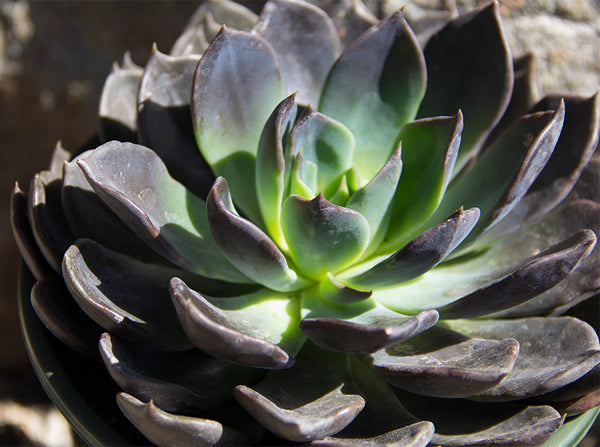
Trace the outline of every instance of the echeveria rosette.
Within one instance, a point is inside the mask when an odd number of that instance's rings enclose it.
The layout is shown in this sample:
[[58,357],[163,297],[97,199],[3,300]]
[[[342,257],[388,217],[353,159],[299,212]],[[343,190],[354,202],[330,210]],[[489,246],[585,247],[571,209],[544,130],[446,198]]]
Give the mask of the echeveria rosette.
[[50,169],[35,176],[27,196],[17,185],[12,198],[13,229],[25,261],[38,281],[30,296],[40,319],[56,336],[83,355],[95,355],[92,345],[98,338],[102,360],[122,391],[117,405],[140,432],[157,445],[235,445],[295,442],[332,446],[361,445],[423,446],[428,445],[541,445],[553,436],[565,420],[599,405],[600,348],[597,324],[580,310],[597,303],[600,269],[596,240],[599,224],[598,174],[599,97],[550,96],[539,99],[530,56],[511,60],[496,2],[453,19],[422,47],[400,11],[378,22],[359,0],[269,0],[259,15],[234,2],[210,0],[201,5],[168,56],[155,49],[144,69],[127,58],[107,78],[100,105],[103,144],[73,157],[58,146]]

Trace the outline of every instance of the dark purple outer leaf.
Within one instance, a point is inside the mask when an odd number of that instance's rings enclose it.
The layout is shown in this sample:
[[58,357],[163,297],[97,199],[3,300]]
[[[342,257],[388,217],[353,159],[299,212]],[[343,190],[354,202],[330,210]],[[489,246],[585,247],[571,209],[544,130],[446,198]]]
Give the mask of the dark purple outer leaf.
[[[234,363],[268,369],[274,369],[289,368],[294,362],[294,358],[277,345],[268,341],[242,332],[231,327],[233,323],[244,324],[239,321],[229,322],[216,306],[212,305],[207,299],[192,290],[179,278],[172,278],[170,285],[172,299],[182,326],[192,343],[204,351],[214,356]],[[249,322],[244,323],[249,327]]]
[[422,395],[448,398],[469,397],[493,387],[502,381],[512,370],[519,354],[519,343],[512,337],[500,341],[477,338],[468,338],[448,330],[432,328],[428,332],[402,343],[372,354],[374,369],[392,385]]
[[138,139],[140,143],[153,149],[162,159],[173,178],[184,184],[190,191],[204,199],[214,180],[214,175],[199,151],[195,141],[191,115],[190,96],[195,68],[200,58],[199,55],[176,57],[168,56],[159,52],[155,45],[151,56],[141,77],[138,98]]
[[60,265],[63,254],[74,239],[74,237],[62,211],[61,195],[62,183],[61,174],[56,174],[49,171],[43,171],[33,176],[29,190],[29,217],[34,237],[45,259],[56,272],[60,272]]
[[592,327],[577,319],[570,317],[540,317],[510,320],[457,320],[449,323],[451,328],[469,336],[501,339],[508,336],[516,338],[520,345],[520,352],[513,370],[500,384],[479,393],[477,399],[488,401],[510,401],[544,394],[558,389],[578,379],[600,363],[600,347],[598,336]]
[[579,414],[589,410],[596,406],[600,405],[600,364],[595,367],[581,378],[557,390],[532,399],[533,402],[551,405],[562,413],[567,413],[569,416]]
[[392,325],[388,322],[372,326],[331,318],[305,318],[300,323],[300,328],[317,345],[327,350],[357,354],[369,354],[388,347],[405,341],[432,327],[438,320],[438,315],[436,311],[424,311],[398,324]]
[[309,2],[314,4],[325,11],[332,18],[342,43],[343,48],[347,47],[366,30],[378,22],[377,18],[364,4],[361,0],[309,0]]
[[494,2],[489,5],[460,16],[453,20],[429,40],[424,52],[427,65],[428,80],[426,93],[418,112],[418,117],[429,117],[455,114],[459,108],[463,112],[465,125],[455,170],[457,172],[479,148],[493,127],[501,117],[509,102],[513,84],[513,70],[511,57],[504,35],[500,19],[500,7],[498,2]]
[[85,176],[77,164],[77,160],[87,155],[92,151],[86,151],[71,162],[65,163],[63,169],[63,179],[61,200],[64,215],[73,231],[75,238],[80,239],[84,238],[91,239],[107,248],[143,261],[164,264],[168,262],[141,239],[101,200],[90,185]]
[[123,390],[145,401],[151,400],[163,410],[187,414],[192,414],[218,408],[231,400],[233,387],[241,383],[248,384],[254,383],[262,377],[263,372],[255,368],[247,368],[219,360],[209,356],[196,349],[177,353],[163,352],[124,342],[104,332],[99,343],[101,356],[110,374]]
[[279,291],[290,291],[297,290],[306,285],[306,281],[302,280],[294,271],[289,268],[285,256],[271,238],[253,223],[237,214],[232,202],[227,182],[223,177],[218,177],[207,198],[207,215],[212,235],[215,242],[229,261],[250,279],[271,289]]
[[571,237],[554,246],[537,256],[533,260],[510,275],[497,282],[478,290],[443,307],[438,309],[442,318],[473,318],[480,317],[509,308],[526,301],[553,287],[570,274],[592,251],[596,244],[596,235],[590,230],[581,230]]
[[226,260],[212,239],[205,211],[206,204],[203,200],[193,194],[170,176],[164,164],[157,154],[150,149],[140,145],[112,141],[101,146],[93,151],[85,158],[78,160],[78,164],[99,197],[142,239],[151,247],[170,261],[183,268],[208,277],[224,279],[230,282],[246,283],[251,282]]
[[550,406],[531,406],[524,402],[496,403],[485,403],[462,399],[441,399],[412,394],[396,389],[395,392],[398,398],[408,410],[419,418],[430,421],[435,425],[436,433],[433,438],[432,445],[466,446],[475,446],[480,447],[494,445],[509,447],[539,446],[552,435],[562,425],[563,416]]
[[461,245],[465,246],[469,244],[488,228],[501,219],[514,207],[525,194],[550,157],[560,134],[564,116],[564,108],[562,104],[555,113],[550,112],[527,115],[519,120],[511,130],[495,142],[493,146],[483,153],[454,183],[448,190],[436,212],[422,226],[428,227],[444,218],[459,207],[478,207],[481,211],[481,217],[474,229]]
[[600,203],[600,151],[597,150],[589,162],[584,169],[580,177],[572,190],[570,195],[566,200],[585,199],[594,200],[595,202]]
[[61,341],[80,354],[90,358],[98,353],[96,347],[100,329],[83,313],[71,296],[59,277],[41,279],[31,290],[30,296],[32,306],[38,317],[49,331]]
[[208,15],[212,16],[217,23],[225,24],[235,29],[244,30],[250,30],[259,17],[243,5],[235,1],[229,0],[205,0],[194,13],[186,25],[186,30],[200,25]]
[[28,218],[28,203],[27,196],[21,189],[16,182],[11,195],[10,208],[10,215],[12,232],[21,255],[27,266],[37,280],[40,280],[49,276],[53,276],[55,273],[42,254],[34,237]]
[[[507,251],[514,252],[521,248],[525,250],[535,250],[536,239],[545,239],[549,244],[557,241],[580,228],[591,228],[596,234],[600,234],[600,204],[587,200],[577,200],[568,205],[552,211],[544,217],[533,223],[521,228],[522,232],[513,232],[505,238],[498,241],[495,245],[505,247]],[[547,314],[559,306],[569,307],[597,292],[600,285],[600,260],[598,243],[594,251],[582,261],[581,265],[555,286],[549,290],[519,305],[493,315],[493,317],[505,317],[509,318]]]
[[100,118],[100,136],[102,141],[117,139],[123,141],[136,141],[137,117],[136,101],[142,69],[134,64],[127,52],[120,67],[117,63],[114,64],[111,72],[105,81],[101,95],[98,114]]
[[514,85],[510,101],[501,119],[488,136],[483,148],[490,146],[496,138],[508,129],[522,116],[528,113],[531,109],[540,99],[540,88],[537,70],[536,59],[533,53],[528,53],[513,60],[514,80]]
[[351,357],[349,362],[352,377],[366,399],[365,408],[349,426],[341,432],[332,437],[319,441],[315,441],[309,445],[337,447],[364,446],[375,447],[381,446],[408,447],[423,447],[428,445],[434,433],[434,427],[432,423],[424,421],[420,421],[407,411],[398,400],[391,387],[364,364],[356,357]]
[[117,402],[121,410],[137,429],[149,440],[158,446],[165,447],[210,447],[218,445],[242,445],[248,443],[248,439],[236,431],[213,420],[191,417],[168,413],[157,407],[153,402],[145,403],[126,393],[118,393]]
[[[600,139],[600,93],[590,98],[569,96],[564,98],[565,104],[565,120],[560,137],[548,162],[528,191],[511,213],[493,230],[493,234],[498,235],[512,231],[517,231],[522,223],[529,220],[533,220],[545,214],[564,199],[576,183],[597,147]],[[562,97],[550,95],[535,105],[534,110],[556,109],[560,107]]]
[[327,447],[355,447],[353,446],[384,447],[392,446],[395,447],[423,447],[428,446],[434,432],[434,426],[428,421],[419,422],[379,435],[368,437],[363,434],[347,435],[343,433],[332,437],[326,437],[322,440],[314,441],[309,444],[309,446]]
[[307,3],[287,0],[275,0],[266,3],[257,22],[252,31],[261,36],[271,44],[277,56],[282,74],[284,88],[286,95],[297,91],[297,99],[302,105],[311,104],[316,106],[326,77],[331,67],[341,52],[341,47],[337,31],[333,22],[324,11]]
[[415,239],[390,257],[359,276],[348,278],[345,282],[352,286],[360,288],[377,288],[394,286],[418,277],[430,270],[452,252],[467,236],[476,224],[480,213],[476,207],[463,212],[462,208],[450,217]]
[[189,349],[191,345],[181,328],[169,296],[168,285],[170,278],[183,272],[173,268],[167,268],[140,262],[107,249],[90,240],[79,240],[66,251],[63,263],[63,275],[65,283],[81,308],[95,321],[106,330],[110,331],[126,340],[139,344],[152,345],[165,350],[180,350]]
[[433,436],[432,443],[447,447],[459,447],[493,445],[495,446],[510,447],[538,446],[550,438],[562,424],[563,418],[556,410],[549,406],[541,406],[537,407],[528,407],[509,419],[480,432],[466,435],[449,435],[437,434]]
[[339,432],[352,421],[365,405],[365,400],[348,384],[344,383],[345,375],[346,358],[342,355],[323,351],[311,345],[305,345],[293,367],[286,371],[270,372],[261,382],[251,387],[239,386],[234,389],[234,396],[241,406],[268,429],[284,439],[300,442],[318,439]]

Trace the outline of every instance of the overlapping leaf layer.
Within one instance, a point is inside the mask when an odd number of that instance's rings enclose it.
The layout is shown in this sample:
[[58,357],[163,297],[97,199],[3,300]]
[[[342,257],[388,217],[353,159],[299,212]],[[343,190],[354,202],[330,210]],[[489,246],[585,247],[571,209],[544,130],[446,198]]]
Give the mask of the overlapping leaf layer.
[[122,412],[148,440],[159,445],[233,445],[306,442],[314,446],[541,445],[559,429],[565,419],[599,405],[598,375],[600,358],[597,324],[563,314],[596,303],[600,285],[598,163],[600,97],[537,97],[530,58],[513,60],[504,36],[497,2],[453,18],[422,47],[400,11],[380,21],[357,0],[269,0],[259,14],[228,0],[204,1],[168,55],[156,49],[143,69],[126,57],[106,79],[100,107],[100,143],[74,156],[58,146],[50,169],[35,175],[27,195],[16,185],[12,197],[12,225],[25,261],[38,281],[30,296],[39,317],[56,336],[83,355],[97,355],[93,344],[99,339],[101,358],[123,392],[116,397]]

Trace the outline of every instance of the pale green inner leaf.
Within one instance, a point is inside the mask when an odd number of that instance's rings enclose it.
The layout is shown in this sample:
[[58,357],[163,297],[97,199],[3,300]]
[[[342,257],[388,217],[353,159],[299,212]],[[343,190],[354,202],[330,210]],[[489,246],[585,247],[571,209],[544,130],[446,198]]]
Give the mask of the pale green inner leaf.
[[254,293],[237,297],[221,298],[205,297],[211,304],[218,308],[217,312],[221,314],[229,328],[274,343],[293,356],[298,352],[304,342],[305,338],[298,325],[300,318],[300,298],[294,295],[276,292],[268,289],[262,289]]

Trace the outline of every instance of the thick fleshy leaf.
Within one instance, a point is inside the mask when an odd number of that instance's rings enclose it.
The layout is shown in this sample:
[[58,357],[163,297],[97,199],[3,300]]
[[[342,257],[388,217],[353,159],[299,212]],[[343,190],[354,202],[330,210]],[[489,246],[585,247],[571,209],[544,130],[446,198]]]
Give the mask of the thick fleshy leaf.
[[55,175],[61,176],[63,168],[63,164],[71,160],[72,156],[71,152],[70,152],[64,148],[61,141],[58,141],[53,152],[48,170]]
[[342,44],[342,48],[346,48],[358,37],[369,28],[378,22],[377,18],[364,4],[361,0],[307,0],[325,11],[333,20]]
[[29,190],[28,213],[34,238],[44,257],[48,263],[56,272],[60,272],[60,265],[63,254],[74,239],[71,229],[62,212],[61,196],[62,182],[61,175],[50,171],[43,171],[33,176]]
[[174,43],[170,51],[170,55],[177,57],[179,56],[198,55],[202,55],[209,45],[209,43],[206,39],[205,27],[210,25],[206,22],[210,20],[214,21],[210,15],[208,15],[203,18],[206,19],[195,27],[184,30]]
[[530,112],[532,107],[540,100],[540,84],[537,69],[536,59],[534,53],[526,53],[526,54],[513,60],[514,79],[513,88],[510,101],[501,119],[488,136],[484,145],[489,146],[500,135],[508,129],[522,116]]
[[215,242],[225,257],[248,278],[271,289],[279,291],[293,291],[303,287],[308,283],[289,268],[285,256],[271,238],[254,224],[237,213],[232,202],[227,182],[223,177],[218,177],[207,198],[207,214],[211,232]]
[[328,447],[352,447],[356,446],[383,447],[393,446],[394,447],[423,447],[427,446],[432,438],[434,431],[434,427],[432,423],[424,421],[414,423],[398,429],[392,430],[383,434],[367,437],[363,431],[360,433],[347,434],[343,432],[337,436],[327,437],[321,440],[311,442],[309,446]]
[[578,180],[572,190],[569,196],[566,200],[587,199],[600,203],[600,151],[596,151],[595,154],[587,164]]
[[352,158],[355,147],[355,141],[351,131],[342,124],[314,110],[309,105],[293,126],[290,136],[290,156],[293,160],[299,153],[307,161],[312,163],[317,167],[316,192],[325,191],[333,181],[352,167]]
[[519,399],[543,394],[565,386],[583,376],[600,362],[600,346],[596,332],[588,324],[571,317],[545,317],[508,320],[457,320],[448,322],[451,328],[469,336],[501,339],[509,336],[518,339],[521,348],[513,371],[499,384],[480,393],[477,398],[482,400],[503,401]]
[[138,99],[138,142],[153,149],[164,162],[172,177],[185,185],[193,193],[204,199],[214,180],[214,176],[195,144],[190,105],[190,93],[196,66],[200,58],[198,55],[174,57],[161,54],[155,45],[141,78]]
[[100,131],[101,141],[107,141],[115,139],[123,141],[135,141],[137,126],[137,97],[142,70],[132,62],[129,54],[127,53],[122,64],[114,64],[111,72],[105,81],[99,103]]
[[304,338],[297,325],[300,318],[300,304],[297,298],[266,289],[262,289],[254,293],[237,297],[219,298],[206,297],[192,290],[180,278],[173,278],[170,283],[171,293],[181,324],[193,344],[204,351],[216,357],[239,364],[270,369],[286,368],[293,364],[294,356],[303,344]]
[[124,339],[140,344],[154,345],[161,349],[174,350],[188,349],[191,345],[181,329],[174,309],[169,299],[168,282],[172,276],[182,272],[176,269],[170,269],[136,261],[123,255],[110,251],[90,240],[79,240],[68,249],[63,260],[63,278],[69,290],[83,311],[97,323],[105,329]]
[[526,301],[555,286],[571,273],[592,251],[596,244],[596,235],[590,230],[582,230],[559,244],[552,247],[534,260],[505,278],[486,287],[482,288],[447,305],[438,309],[443,318],[472,318],[484,316],[493,312],[509,308]]
[[430,421],[435,425],[436,431],[431,445],[454,446],[475,446],[479,447],[493,445],[508,447],[538,446],[551,436],[562,424],[563,416],[550,406],[529,406],[523,402],[493,403],[485,403],[462,399],[442,399],[413,394],[395,389],[397,397],[407,409],[418,418]]
[[471,434],[457,435],[451,435],[437,434],[433,436],[432,443],[446,447],[460,447],[490,445],[508,447],[537,446],[551,437],[561,425],[563,419],[559,413],[550,406],[542,406],[538,407],[528,407],[510,418],[485,430]]
[[99,343],[101,356],[110,374],[123,390],[144,401],[151,401],[165,411],[179,412],[188,414],[217,408],[228,402],[232,397],[232,388],[241,383],[247,384],[256,382],[263,374],[261,370],[254,368],[246,368],[213,358],[195,349],[177,353],[163,352],[150,348],[144,348],[125,342],[104,332]]
[[579,379],[555,391],[543,395],[533,399],[534,402],[549,404],[562,413],[566,413],[570,416],[580,414],[600,405],[600,364]]
[[176,265],[204,276],[235,282],[251,282],[223,257],[211,237],[205,210],[205,202],[190,192],[182,185],[171,177],[159,157],[151,150],[142,146],[128,143],[109,142],[93,151],[90,155],[77,162],[100,198],[140,237],[153,248]]
[[519,353],[519,343],[513,338],[506,338],[500,341],[477,338],[470,338],[447,329],[434,327],[425,333],[402,343],[379,351],[371,355],[374,369],[393,385],[411,392],[428,396],[453,398],[473,396],[502,382],[513,369]]
[[346,358],[342,355],[322,351],[312,345],[306,345],[298,357],[295,365],[287,371],[270,372],[262,381],[252,387],[238,386],[234,389],[234,396],[241,406],[270,431],[285,439],[302,442],[318,439],[339,432],[352,421],[365,405],[365,400],[355,391],[351,384],[345,383],[346,367]]
[[[493,257],[497,257],[498,261],[506,264],[514,261],[514,255],[519,253],[526,254],[533,253],[537,250],[543,249],[539,242],[554,243],[580,228],[591,228],[596,234],[600,234],[600,204],[587,200],[576,200],[567,206],[554,210],[534,223],[521,227],[521,231],[512,233],[504,238],[497,241],[486,254],[484,263],[488,263]],[[519,305],[494,314],[493,317],[506,317],[510,318],[526,316],[545,315],[554,309],[563,306],[571,306],[595,293],[600,286],[600,258],[598,254],[600,249],[597,243],[594,251],[582,261],[580,266],[554,287]]]
[[290,131],[297,114],[297,108],[294,95],[290,95],[279,104],[272,114],[264,127],[259,141],[256,165],[256,187],[258,202],[266,230],[277,244],[283,249],[288,249],[281,228],[281,210],[286,184],[286,173],[289,178],[290,161],[285,159],[284,142],[287,146]]
[[500,20],[500,7],[498,2],[494,2],[487,6],[462,15],[451,21],[441,30],[430,39],[424,51],[428,77],[426,94],[417,113],[419,117],[430,117],[453,114],[460,109],[464,113],[465,127],[462,134],[461,146],[455,167],[455,173],[463,167],[471,155],[477,151],[493,127],[501,117],[510,100],[513,82],[513,72],[512,61]]
[[[565,121],[560,137],[548,162],[527,193],[511,213],[492,231],[495,235],[517,230],[524,221],[535,219],[545,214],[560,202],[567,195],[578,179],[598,145],[600,134],[600,93],[591,98],[571,97],[564,98],[565,104]],[[542,110],[560,107],[562,97],[552,96],[546,98],[536,105],[535,109]]]
[[256,197],[255,176],[255,158],[262,129],[273,110],[283,97],[282,81],[275,55],[269,43],[257,35],[239,31],[223,29],[218,35],[204,54],[197,67],[192,90],[192,109],[194,129],[198,146],[215,175],[227,177],[236,206],[255,222],[260,224],[261,218]]
[[349,426],[341,432],[332,437],[328,437],[322,440],[312,442],[310,446],[335,447],[367,446],[374,447],[383,446],[406,447],[424,447],[428,445],[434,433],[434,425],[430,422],[420,421],[408,412],[401,404],[390,387],[359,360],[354,356],[350,360],[352,377],[362,393],[367,398],[365,408]]
[[401,343],[431,328],[438,321],[438,313],[434,311],[424,311],[413,317],[396,313],[376,303],[363,303],[357,312],[352,313],[352,306],[336,306],[324,303],[314,303],[318,298],[304,298],[303,307],[309,310],[300,323],[300,328],[317,345],[327,350],[360,354],[368,354],[398,343]]
[[369,225],[370,233],[369,242],[372,247],[377,247],[385,235],[391,214],[391,205],[396,193],[396,189],[403,168],[402,153],[400,144],[379,172],[369,183],[352,193],[347,202],[345,207],[355,210],[365,217]]
[[363,273],[359,275],[345,280],[350,285],[361,288],[383,288],[397,285],[416,278],[429,271],[439,263],[447,256],[460,244],[473,228],[479,218],[479,211],[476,207],[463,212],[462,208],[447,219],[416,238],[400,250],[382,262]]
[[307,276],[319,279],[329,272],[333,273],[355,261],[362,253],[368,244],[369,234],[369,226],[367,220],[359,213],[351,209],[337,206],[327,201],[322,193],[312,200],[307,200],[295,195],[288,197],[283,204],[282,215],[282,226],[291,254],[300,272]]
[[126,254],[131,257],[144,261],[164,264],[168,262],[135,234],[97,195],[77,164],[78,159],[89,155],[92,151],[86,151],[73,161],[64,164],[63,173],[62,195],[61,196],[63,213],[73,231],[74,236],[78,239],[85,238],[91,239],[109,249]]
[[389,251],[400,247],[410,240],[411,230],[432,214],[439,204],[447,188],[458,151],[463,124],[462,113],[459,112],[455,117],[439,117],[414,121],[404,126],[399,136],[402,146],[403,173],[396,191],[392,211],[391,224],[387,232],[383,249]]
[[261,36],[270,43],[277,55],[282,74],[284,89],[287,95],[297,91],[297,99],[302,104],[318,104],[319,97],[328,72],[341,52],[341,47],[337,31],[333,22],[324,11],[305,2],[286,0],[275,0],[266,3],[257,22],[252,31]]
[[37,280],[40,280],[49,276],[53,276],[55,272],[46,260],[37,244],[29,222],[28,213],[28,197],[19,186],[16,182],[11,193],[10,208],[10,214],[12,233],[21,255],[27,266]]
[[61,279],[56,277],[43,279],[36,283],[32,289],[30,295],[32,307],[43,324],[54,336],[80,354],[89,357],[96,354],[96,345],[100,330],[81,310],[72,298]]
[[402,125],[414,118],[421,99],[424,95],[426,82],[425,61],[414,36],[401,12],[397,12],[368,30],[344,52],[329,74],[320,99],[319,111],[345,124],[356,136],[356,147],[354,155],[354,162],[364,182],[377,174],[396,147],[396,141]]
[[517,205],[548,161],[559,137],[564,117],[564,107],[562,103],[556,112],[541,112],[523,117],[505,134],[500,138],[473,163],[467,172],[460,176],[448,190],[434,214],[425,223],[423,227],[432,226],[461,206],[481,208],[481,216],[475,228],[462,245],[466,245],[477,238],[480,234],[502,218]]
[[[451,260],[428,273],[412,283],[389,289],[374,292],[374,298],[392,309],[411,313],[421,309],[434,308],[439,309],[449,318],[480,316],[506,309],[526,301],[550,289],[566,277],[592,250],[596,242],[596,237],[591,230],[582,230],[540,253],[539,249],[534,255],[521,261],[517,259],[510,263],[500,263],[515,256],[511,253],[503,254],[507,247],[500,246],[483,254],[473,254],[473,259],[467,259],[462,262]],[[531,242],[528,247],[521,247],[522,252],[528,253],[526,249],[548,241]]]
[[242,4],[231,0],[205,0],[194,13],[186,25],[186,29],[194,28],[201,24],[207,15],[211,15],[217,23],[224,24],[238,30],[249,31],[257,20],[258,16]]
[[84,239],[76,241],[67,251],[63,263],[63,277],[69,289],[83,310],[94,320],[106,330],[126,340],[140,344],[152,345],[164,350],[180,350],[190,348],[190,342],[182,331],[169,294],[169,280],[176,276],[184,278],[191,284],[215,296],[228,296],[233,293],[247,293],[253,291],[255,287],[222,282],[201,277],[173,267],[165,267],[138,261],[105,248],[93,241]]
[[153,402],[145,403],[126,393],[118,393],[117,402],[122,412],[145,437],[157,446],[166,447],[208,447],[244,443],[249,442],[242,434],[216,421],[212,420],[173,414],[164,411],[157,407]]

